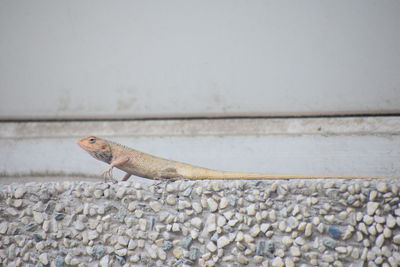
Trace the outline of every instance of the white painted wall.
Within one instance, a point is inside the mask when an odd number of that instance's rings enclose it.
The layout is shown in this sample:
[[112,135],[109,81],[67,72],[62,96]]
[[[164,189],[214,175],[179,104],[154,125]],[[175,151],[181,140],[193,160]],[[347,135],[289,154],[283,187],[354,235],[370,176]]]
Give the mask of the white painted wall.
[[1,0],[0,8],[0,119],[75,118],[119,118],[208,115],[255,115],[400,112],[400,2],[395,0],[379,1],[372,0],[306,1],[265,1],[213,0],[191,1],[182,0],[158,1],[49,1],[25,1]]

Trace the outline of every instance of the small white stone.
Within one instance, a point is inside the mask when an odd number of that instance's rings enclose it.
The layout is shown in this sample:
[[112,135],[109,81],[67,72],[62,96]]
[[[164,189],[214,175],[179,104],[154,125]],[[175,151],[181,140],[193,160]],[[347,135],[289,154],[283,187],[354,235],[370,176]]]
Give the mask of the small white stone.
[[299,205],[295,205],[292,212],[292,215],[295,216],[298,214],[299,214],[300,210],[300,209]]
[[43,223],[44,219],[44,214],[34,211],[33,212],[33,217],[36,223],[41,224]]
[[119,249],[115,250],[115,252],[117,255],[122,257],[123,256],[127,255],[128,250],[125,248],[121,249]]
[[277,218],[277,215],[275,210],[273,210],[269,212],[269,218],[271,222],[276,222]]
[[237,257],[238,262],[243,265],[247,265],[249,262],[249,261],[243,254],[239,253]]
[[155,201],[151,201],[153,202],[150,202],[149,206],[151,207],[154,212],[158,212],[160,211],[162,206],[159,202]]
[[75,221],[74,224],[75,229],[77,229],[79,231],[81,231],[85,229],[86,228],[85,224],[84,224],[79,220]]
[[195,217],[191,219],[191,225],[192,225],[199,230],[201,230],[203,222],[202,221],[199,217]]
[[177,199],[175,195],[170,195],[172,194],[168,195],[166,199],[166,203],[170,205],[175,205],[177,203]]
[[133,250],[137,248],[138,245],[136,241],[132,239],[130,239],[128,244],[128,248],[129,250]]
[[400,244],[400,234],[398,234],[393,237],[393,242],[396,244]]
[[351,253],[351,257],[355,259],[358,259],[360,256],[360,252],[358,248],[354,248]]
[[377,202],[368,202],[367,205],[367,214],[371,216],[374,215],[379,206],[379,203]]
[[27,191],[27,190],[24,186],[20,186],[17,188],[16,189],[14,193],[14,197],[18,199],[22,198]]
[[201,213],[203,209],[200,203],[196,202],[195,201],[192,205],[193,210],[197,213]]
[[312,235],[313,229],[313,225],[310,223],[308,223],[305,229],[305,235],[306,237],[310,237]]
[[296,246],[291,246],[290,249],[290,254],[295,257],[299,257],[301,256],[301,252],[299,248]]
[[290,258],[286,258],[285,261],[285,267],[295,267],[295,265],[294,261]]
[[97,238],[99,236],[97,232],[98,231],[88,231],[87,235],[89,240],[93,240]]
[[389,227],[384,227],[383,233],[385,238],[390,238],[392,236],[392,232],[391,229],[387,228]]
[[377,238],[375,242],[376,246],[379,248],[381,248],[382,247],[385,240],[384,234],[380,234]]
[[256,205],[254,204],[252,204],[248,206],[246,210],[247,211],[247,215],[252,216],[254,216],[256,213]]
[[266,260],[262,262],[262,267],[269,267],[269,262],[270,261]]
[[118,238],[118,242],[121,246],[125,246],[124,247],[128,245],[129,239],[128,237],[124,236],[119,236]]
[[209,198],[208,197],[207,202],[209,209],[211,212],[215,212],[218,208],[218,204],[213,198]]
[[275,257],[272,262],[272,267],[284,267],[284,263],[282,259],[283,258],[277,257]]
[[219,215],[217,219],[217,225],[221,227],[223,227],[226,223],[227,221],[225,217],[221,215]]
[[261,230],[260,231],[260,226],[257,224],[255,224],[250,230],[250,235],[253,237],[259,236],[257,235],[259,234]]
[[147,225],[147,220],[143,218],[142,218],[138,220],[139,229],[142,231],[146,231]]
[[173,223],[172,227],[172,231],[175,232],[179,232],[180,230],[180,224],[178,223]]
[[363,218],[363,220],[366,225],[370,225],[374,222],[374,218],[369,215],[365,215]]
[[222,237],[218,238],[217,243],[217,247],[219,248],[223,248],[228,245],[229,245],[231,241],[230,240],[230,239],[225,236],[220,236]]
[[336,251],[339,253],[345,254],[346,252],[347,254],[347,248],[345,247],[336,247],[335,250]]
[[284,246],[287,247],[291,246],[293,243],[293,242],[292,238],[288,237],[289,236],[284,236],[281,241]]
[[333,256],[328,254],[325,254],[321,256],[322,261],[324,262],[331,263],[335,261],[334,257]]
[[229,202],[228,203],[228,199],[226,197],[222,197],[219,204],[219,209],[223,209],[227,207]]
[[4,222],[0,223],[0,234],[5,234],[7,232],[8,228],[8,224],[7,222]]
[[324,216],[325,220],[330,224],[332,224],[335,218],[335,216],[333,215],[328,215]]
[[105,256],[101,259],[99,263],[101,267],[108,267],[109,265],[109,256],[107,255]]
[[124,197],[126,190],[126,188],[125,187],[122,187],[118,188],[118,189],[116,193],[116,197],[119,199],[122,199]]
[[39,260],[43,265],[47,265],[49,263],[48,258],[48,257],[47,253],[43,253],[39,255]]
[[206,248],[211,252],[215,252],[217,249],[217,247],[214,243],[210,241],[210,242],[207,243]]
[[271,225],[268,223],[262,223],[260,226],[260,230],[264,233],[270,229]]
[[382,193],[386,193],[388,189],[388,187],[386,183],[378,183],[377,188],[378,191]]
[[390,214],[389,214],[386,219],[386,223],[387,227],[392,228],[394,228],[396,225],[396,219]]

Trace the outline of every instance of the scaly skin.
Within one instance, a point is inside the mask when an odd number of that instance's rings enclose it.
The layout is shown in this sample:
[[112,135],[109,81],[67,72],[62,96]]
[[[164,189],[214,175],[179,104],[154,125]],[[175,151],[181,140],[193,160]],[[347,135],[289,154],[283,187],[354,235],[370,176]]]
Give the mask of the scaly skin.
[[111,165],[103,174],[105,178],[112,178],[112,169],[115,167],[124,171],[127,173],[122,180],[125,181],[132,175],[152,179],[162,179],[175,180],[179,179],[198,180],[210,179],[211,180],[221,179],[226,180],[236,180],[243,179],[250,180],[273,179],[313,179],[336,178],[348,179],[355,178],[378,178],[376,177],[333,176],[305,175],[282,175],[234,172],[215,170],[199,167],[184,163],[162,158],[138,151],[111,141],[108,141],[94,136],[90,136],[77,141],[78,145],[95,158]]

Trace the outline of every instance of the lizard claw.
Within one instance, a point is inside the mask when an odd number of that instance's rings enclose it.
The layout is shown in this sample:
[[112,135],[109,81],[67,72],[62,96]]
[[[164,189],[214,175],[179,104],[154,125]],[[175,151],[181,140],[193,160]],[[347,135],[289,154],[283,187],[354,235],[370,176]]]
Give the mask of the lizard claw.
[[102,173],[102,175],[104,178],[104,182],[108,182],[106,181],[111,180],[113,183],[115,180],[112,175],[112,168],[114,167],[111,167],[109,168],[105,171]]

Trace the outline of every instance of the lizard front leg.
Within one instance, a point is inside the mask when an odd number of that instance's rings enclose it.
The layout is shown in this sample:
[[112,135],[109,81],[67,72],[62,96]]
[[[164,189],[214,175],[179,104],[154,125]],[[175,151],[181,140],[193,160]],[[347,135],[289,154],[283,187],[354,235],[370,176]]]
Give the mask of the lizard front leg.
[[124,164],[129,161],[129,158],[127,157],[120,157],[111,162],[110,166],[107,170],[102,173],[103,178],[104,176],[104,181],[107,182],[107,178],[109,178],[114,182],[116,182],[112,175],[112,169],[115,167],[119,167],[123,165]]

